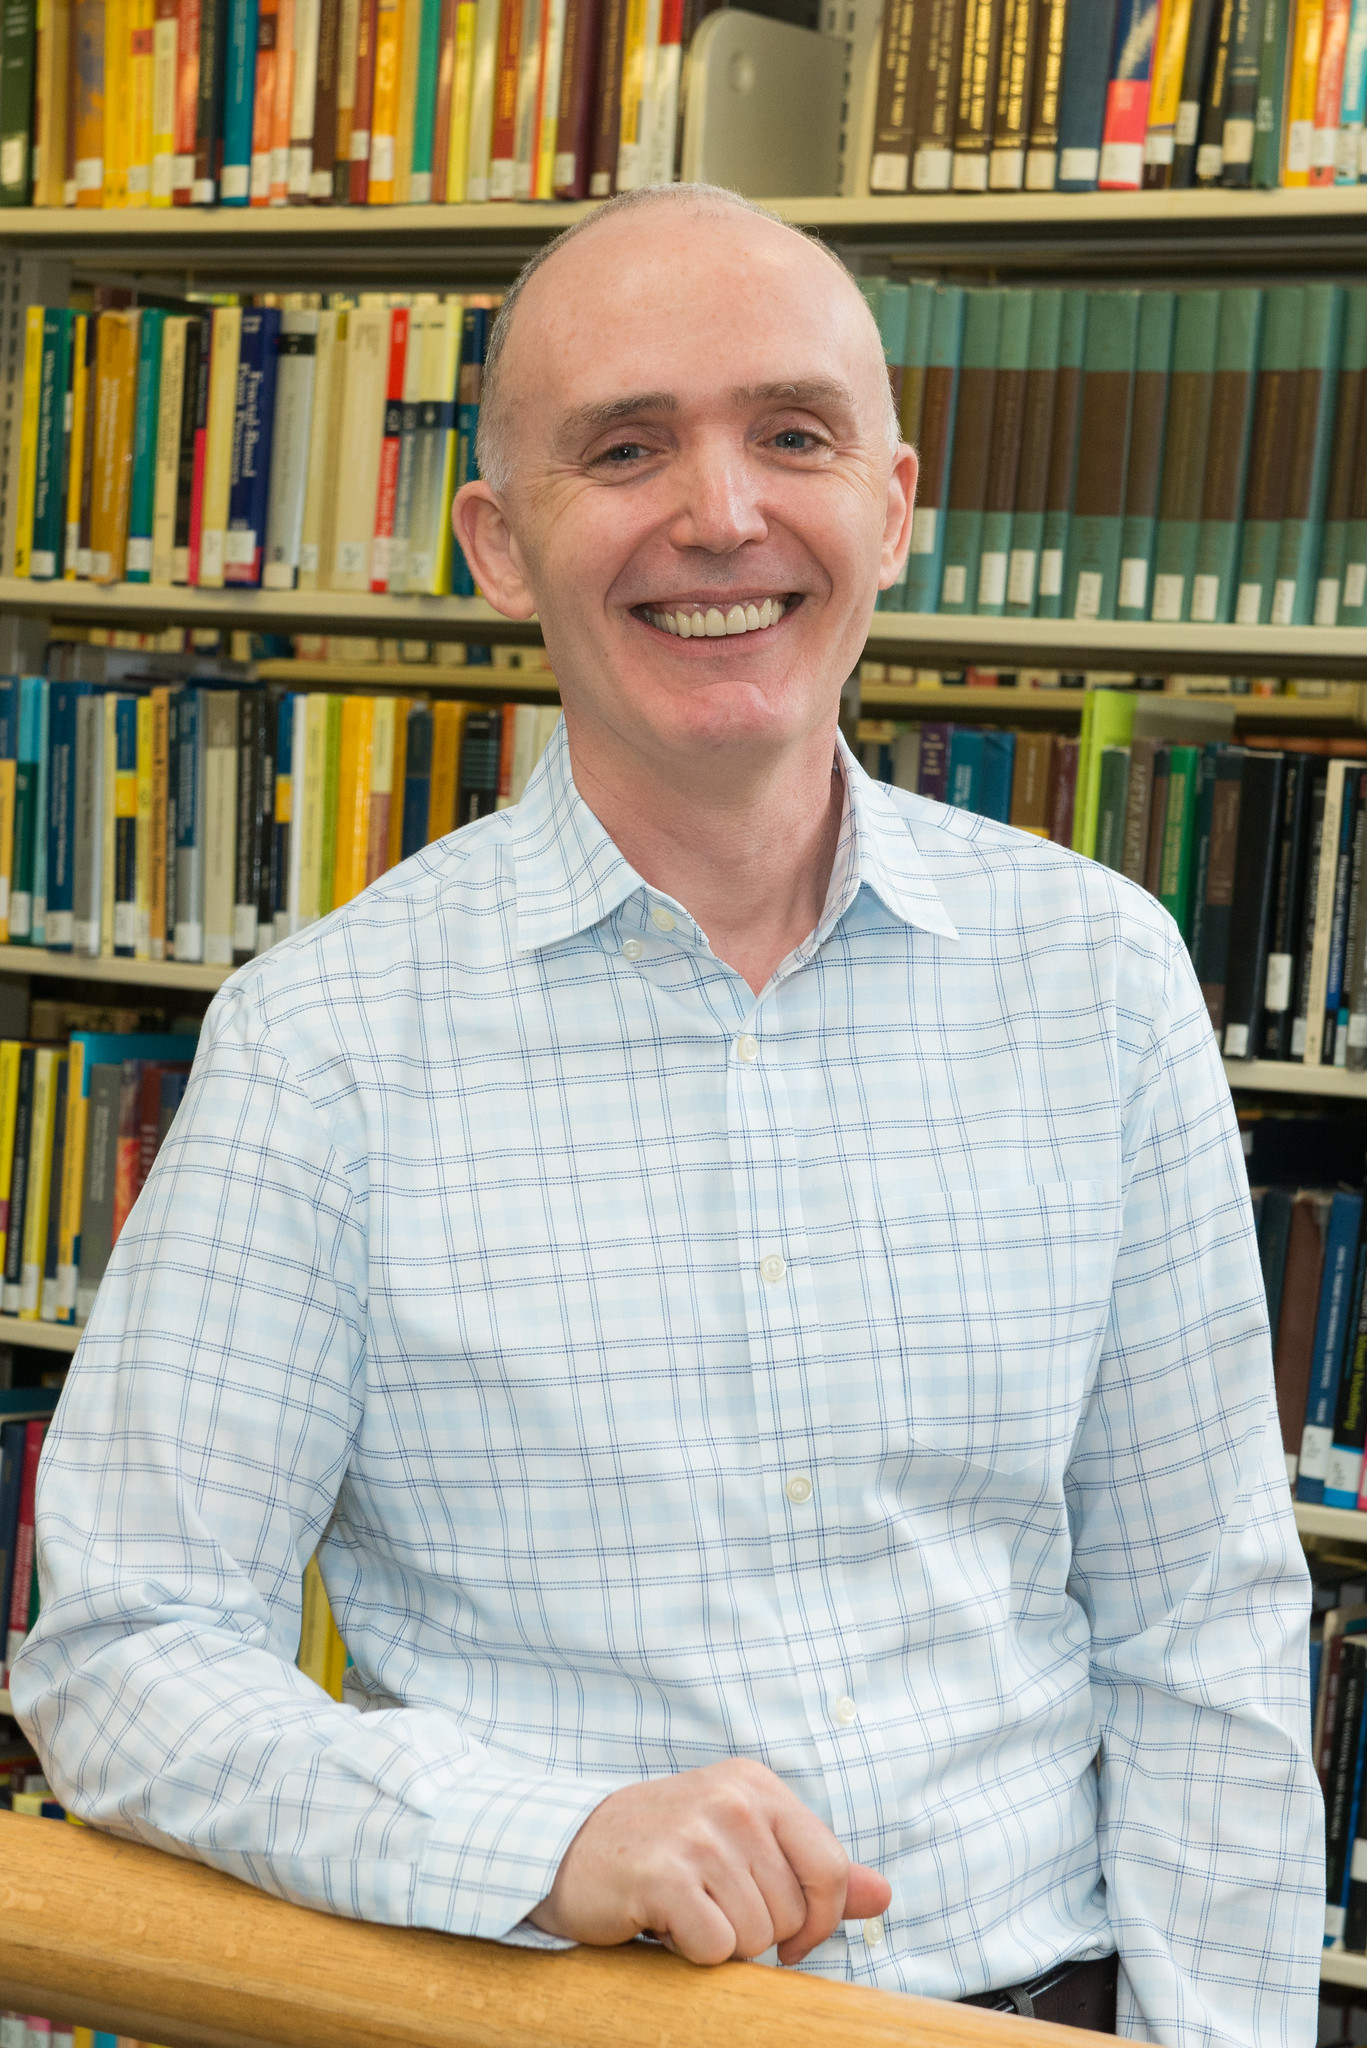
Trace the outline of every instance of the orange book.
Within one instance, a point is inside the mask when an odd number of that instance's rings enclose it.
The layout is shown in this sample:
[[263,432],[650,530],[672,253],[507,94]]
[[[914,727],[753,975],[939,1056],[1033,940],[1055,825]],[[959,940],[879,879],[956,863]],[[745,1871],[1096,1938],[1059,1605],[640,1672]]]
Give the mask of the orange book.
[[1338,131],[1351,6],[1351,0],[1325,0],[1323,16],[1308,183],[1312,186],[1331,186],[1335,180]]
[[521,53],[522,8],[518,0],[501,0],[495,66],[493,113],[490,152],[489,195],[490,200],[513,200],[515,192],[516,154],[516,115]]
[[389,864],[388,854],[394,805],[395,738],[397,705],[395,697],[373,699],[373,730],[371,760],[368,836],[364,881],[368,885],[384,873]]
[[288,176],[293,94],[294,58],[294,0],[278,0],[276,23],[276,49],[275,94],[271,133],[270,186],[269,203],[275,207],[288,204]]
[[105,69],[104,208],[122,209],[128,205],[129,184],[128,180],[132,114],[131,95],[131,7],[128,0],[106,0],[104,46]]
[[393,204],[395,196],[395,174],[404,0],[378,0],[370,142],[368,204]]
[[172,169],[173,203],[178,206],[191,205],[194,180],[198,106],[200,32],[201,12],[200,0],[179,0],[176,45],[177,74],[175,96],[173,165]]
[[371,562],[371,591],[384,594],[388,590],[390,546],[393,534],[402,427],[404,386],[409,326],[409,309],[400,307],[392,310],[385,408]]
[[461,743],[465,722],[470,708],[468,704],[438,700],[433,707],[432,759],[429,791],[428,842],[443,836],[455,829]]
[[129,517],[135,407],[141,315],[136,311],[107,311],[99,315],[96,342],[96,405],[91,497],[92,580],[99,583],[119,582],[124,576]]
[[271,182],[271,145],[274,120],[277,55],[278,0],[259,0],[257,28],[257,49],[254,91],[252,149],[249,202],[254,208],[269,205]]
[[413,700],[403,697],[394,698],[393,761],[391,779],[392,800],[389,815],[387,844],[381,872],[386,872],[400,861],[402,854],[403,800],[406,776],[407,732],[408,714]]
[[133,209],[150,205],[151,193],[153,116],[154,0],[131,0],[129,11],[129,95],[128,154],[126,178],[127,205]]
[[66,170],[68,105],[71,97],[72,65],[71,35],[73,8],[70,0],[44,0],[38,9],[33,114],[33,202],[34,206],[63,206]]
[[1286,98],[1287,103],[1282,184],[1292,188],[1309,186],[1325,5],[1325,0],[1296,0],[1287,72]]
[[104,200],[105,11],[102,0],[78,0],[76,16],[75,128],[76,204],[80,208],[103,208]]
[[497,808],[507,807],[512,802],[512,793],[516,727],[518,706],[505,703],[502,709],[500,732],[500,751]]
[[370,807],[375,700],[367,696],[347,695],[342,700],[340,746],[338,764],[335,853],[332,904],[334,909],[351,900],[366,884],[370,834]]

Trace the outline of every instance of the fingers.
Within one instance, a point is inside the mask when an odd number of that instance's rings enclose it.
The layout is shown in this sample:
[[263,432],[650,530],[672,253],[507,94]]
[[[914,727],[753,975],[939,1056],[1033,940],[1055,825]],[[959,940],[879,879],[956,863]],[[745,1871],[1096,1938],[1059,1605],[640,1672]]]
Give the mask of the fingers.
[[[682,1886],[671,1901],[668,1913],[659,1916],[662,1923],[657,1930],[673,1950],[695,1964],[711,1966],[727,1961],[738,1952],[735,1926],[727,1913],[702,1889],[692,1886]],[[763,1953],[762,1946],[752,1953]]]
[[886,1911],[891,1901],[891,1886],[881,1874],[859,1864],[850,1864],[843,1918],[848,1919],[867,1919],[877,1917]]
[[786,1964],[799,1961],[830,1936],[844,1915],[850,1860],[828,1828],[785,1789],[785,1798],[774,1814],[774,1837],[804,1894],[806,1909],[801,1927],[780,1942],[779,1959]]

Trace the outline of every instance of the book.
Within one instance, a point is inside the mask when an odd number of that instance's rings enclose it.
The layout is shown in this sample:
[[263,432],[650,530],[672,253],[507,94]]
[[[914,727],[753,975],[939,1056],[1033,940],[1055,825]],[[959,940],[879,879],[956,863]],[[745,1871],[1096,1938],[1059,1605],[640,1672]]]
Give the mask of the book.
[[106,898],[111,904],[112,947],[104,948],[116,957],[136,958],[138,949],[138,698],[121,694],[106,697],[105,767],[106,771]]
[[96,350],[96,421],[91,476],[91,577],[98,583],[123,581],[129,525],[131,470],[125,456],[132,441],[136,403],[141,313],[137,311],[109,311],[99,314]]
[[1242,759],[1240,804],[1229,908],[1229,929],[1223,1001],[1221,1008],[1222,1048],[1226,1059],[1252,1058],[1259,1043],[1273,907],[1273,892],[1286,767],[1283,754],[1247,752]]
[[1177,295],[1157,289],[1140,294],[1138,332],[1115,611],[1116,618],[1141,620],[1148,616],[1167,414]]
[[1150,0],[1122,0],[1117,12],[1110,77],[1107,85],[1098,180],[1099,189],[1137,189],[1141,188],[1155,42],[1159,11]]
[[1171,176],[1186,51],[1192,18],[1192,0],[1170,0],[1160,9],[1151,73],[1149,106],[1144,145],[1142,183],[1145,188],[1161,188]]
[[966,0],[930,0],[925,61],[918,80],[914,118],[915,148],[912,170],[912,186],[919,191],[947,191],[951,188],[959,64]]
[[1221,143],[1221,183],[1230,188],[1246,187],[1251,183],[1254,151],[1257,135],[1257,114],[1265,20],[1272,8],[1273,0],[1235,0]]
[[[914,0],[890,0],[884,10],[878,66],[878,82],[873,146],[867,182],[870,193],[907,191],[910,179],[914,132],[913,122],[917,76],[913,69],[914,34],[918,20],[925,24],[927,11]],[[584,196],[558,187],[556,196]]]
[[[557,119],[553,195],[564,200],[587,198],[598,47],[603,9],[602,0],[566,0],[564,42]],[[464,9],[470,24],[470,40],[472,57],[477,9],[469,0]],[[906,189],[905,175],[902,186],[891,189]]]
[[1285,88],[1286,106],[1281,182],[1288,187],[1307,187],[1312,161],[1315,112],[1325,6],[1325,0],[1296,0]]
[[1364,1725],[1364,1699],[1367,1695],[1367,1645],[1352,1638],[1343,1642],[1341,1654],[1341,1690],[1325,1789],[1326,1899],[1324,1944],[1329,1945],[1343,1937],[1349,1860],[1354,1830],[1354,1810],[1360,1782]]
[[988,458],[979,535],[979,550],[971,585],[974,609],[983,614],[1000,614],[1005,610],[1030,358],[1034,294],[1011,290],[1003,295]]
[[40,1321],[41,1294],[47,1244],[53,1168],[58,1126],[59,1077],[63,1079],[68,1056],[65,1050],[40,1046],[35,1050],[33,1101],[30,1129],[30,1146],[23,1247],[21,1252],[19,1317],[25,1321]]
[[0,206],[25,206],[30,203],[33,156],[32,121],[36,48],[37,8],[25,0],[7,0],[0,12]]
[[945,514],[958,408],[959,366],[967,295],[962,287],[948,286],[937,289],[931,316],[929,358],[925,374],[922,407],[921,462],[905,583],[905,606],[908,611],[935,611],[940,594],[944,556]]
[[1158,743],[1151,737],[1136,734],[1131,740],[1126,795],[1126,808],[1122,834],[1120,871],[1142,887],[1145,879],[1154,787],[1154,758]]
[[991,146],[988,185],[993,191],[1016,191],[1024,188],[1031,107],[1031,82],[1036,62],[1036,40],[1041,11],[1039,0],[1004,0],[997,68],[996,90],[991,123]]
[[1063,295],[1049,460],[1036,592],[1036,611],[1042,617],[1061,617],[1064,588],[1064,573],[1076,471],[1088,302],[1088,294],[1073,291]]
[[1338,623],[1346,566],[1349,523],[1354,483],[1354,464],[1362,430],[1364,383],[1367,378],[1367,287],[1351,287],[1346,296],[1343,343],[1333,408],[1334,422],[1315,595],[1314,624],[1331,626]]
[[1344,294],[1340,286],[1314,284],[1307,286],[1296,389],[1295,425],[1279,540],[1271,616],[1276,625],[1309,625],[1314,613],[1316,577],[1334,428],[1333,410],[1343,336]]
[[957,191],[984,192],[988,189],[995,90],[1005,0],[966,0],[961,41],[950,188]]
[[1244,751],[1219,744],[1206,747],[1203,771],[1202,814],[1198,822],[1197,866],[1190,951],[1218,1044],[1223,1038],[1234,879],[1242,801]]
[[1100,688],[1088,690],[1084,699],[1076,787],[1072,844],[1074,850],[1090,857],[1095,855],[1100,796],[1099,771],[1102,752],[1108,747],[1128,748],[1133,734],[1136,698],[1132,692]]
[[1207,54],[1205,83],[1197,134],[1193,182],[1205,186],[1219,184],[1223,168],[1223,134],[1227,104],[1236,0],[1221,0],[1213,17],[1210,45]]
[[348,313],[341,413],[342,437],[337,461],[349,484],[335,506],[332,568],[327,587],[342,590],[369,590],[390,352],[390,309],[364,306]]
[[253,150],[254,107],[259,50],[257,0],[228,0],[228,11],[220,191],[221,202],[226,205],[247,205],[250,197]]
[[102,207],[104,185],[104,90],[105,68],[104,50],[105,10],[102,0],[76,0],[75,21],[75,114],[74,123],[76,206],[80,208]]
[[124,578],[130,582],[150,582],[153,557],[153,506],[160,381],[165,315],[161,308],[144,307],[140,317],[136,393],[133,424],[132,455]]
[[197,581],[201,587],[222,588],[226,581],[226,544],[231,492],[232,459],[243,312],[239,306],[217,306],[214,311],[207,416],[204,433]]
[[1125,827],[1128,807],[1128,791],[1130,768],[1130,749],[1125,746],[1110,745],[1102,748],[1096,771],[1098,802],[1094,857],[1102,864],[1118,872],[1122,871]]
[[194,193],[196,138],[199,108],[199,79],[201,44],[201,0],[179,0],[177,22],[177,73],[175,87],[174,139],[172,165],[172,202],[176,206],[192,204]]
[[77,1283],[77,1320],[88,1320],[114,1241],[114,1210],[117,1170],[120,1102],[122,1091],[122,1065],[112,1058],[90,1066]]
[[1067,18],[1060,99],[1057,189],[1064,191],[1094,190],[1098,181],[1111,64],[1119,8],[1117,0],[1090,0],[1090,4],[1070,6]]
[[1184,291],[1178,295],[1169,394],[1168,420],[1154,549],[1154,568],[1151,616],[1156,621],[1176,622],[1186,617],[1195,562],[1204,487],[1219,330],[1220,296],[1219,291]]
[[[316,79],[307,193],[309,203],[331,204],[334,194],[340,138],[339,95],[340,42],[342,31],[342,0],[319,0],[316,46]],[[353,75],[356,0],[351,1],[352,67]],[[294,193],[290,194],[294,203],[302,203]],[[350,139],[348,106],[347,147]]]
[[1331,185],[1334,181],[1337,157],[1338,133],[1349,22],[1353,0],[1325,0],[1322,20],[1320,56],[1316,79],[1308,183],[1313,186]]
[[1304,287],[1280,286],[1267,291],[1257,373],[1235,615],[1239,624],[1263,624],[1270,619],[1283,509],[1292,457],[1296,414],[1296,387],[1305,304]]
[[69,127],[76,76],[72,38],[74,8],[71,0],[44,0],[37,10],[32,153],[32,204],[43,208],[75,203],[74,176],[69,200],[66,193],[68,144],[74,141]]
[[1334,184],[1351,185],[1358,183],[1363,173],[1364,157],[1364,120],[1367,115],[1367,0],[1353,0],[1344,56],[1343,83],[1335,158]]
[[1064,614],[1079,619],[1114,618],[1117,596],[1139,320],[1139,293],[1102,291],[1089,294],[1073,503],[1069,527]]
[[[1044,837],[1048,832],[1048,796],[1056,736],[1048,732],[1021,732],[1017,733],[1014,755],[1009,823],[1014,827]],[[915,779],[903,784],[899,779],[899,786],[915,787]]]
[[1308,957],[1303,960],[1303,991],[1298,993],[1298,1015],[1292,1038],[1292,1058],[1300,1058],[1308,1065],[1320,1065],[1323,1049],[1335,894],[1338,890],[1344,827],[1344,786],[1351,764],[1343,759],[1330,759],[1326,773],[1318,852],[1307,875],[1307,905],[1313,900],[1313,925],[1306,913]]
[[1206,86],[1218,46],[1224,0],[1192,0],[1171,161],[1162,183],[1181,189],[1194,183]]
[[1048,482],[1064,295],[1059,289],[1041,289],[1033,293],[1029,360],[1022,408],[1021,437],[1012,520],[1005,611],[1015,616],[1033,615]]
[[311,436],[320,315],[314,310],[283,312],[276,347],[276,380],[270,441],[269,478],[261,583],[267,589],[293,589],[299,570]]
[[1194,622],[1226,622],[1233,616],[1241,515],[1245,492],[1253,395],[1263,303],[1261,290],[1229,287],[1220,294],[1220,313],[1200,528],[1196,543],[1189,616]]
[[992,450],[993,409],[1001,334],[1004,294],[997,289],[971,290],[967,293],[958,378],[957,414],[947,496],[942,574],[938,609],[943,613],[971,612],[976,594],[970,583],[977,569],[988,468]]
[[1055,189],[1057,169],[1059,101],[1066,41],[1066,25],[1069,0],[1039,0],[1025,162],[1025,189],[1033,191]]
[[224,582],[231,585],[257,587],[261,581],[268,511],[267,498],[275,404],[281,313],[275,308],[245,310],[241,315],[236,392],[230,454],[228,512],[224,541]]
[[405,380],[409,330],[409,309],[400,306],[391,312],[387,346],[387,366],[369,568],[369,590],[381,594],[389,589],[390,556],[402,435]]
[[28,1631],[30,1605],[36,1566],[35,1520],[38,1468],[46,1424],[32,1419],[24,1424],[24,1444],[12,1562],[10,1566],[11,1590],[4,1664],[4,1682],[8,1685],[10,1669]]
[[203,957],[208,963],[232,965],[233,953],[238,753],[238,692],[215,688],[205,693],[205,741],[203,757],[204,799],[204,920]]
[[182,428],[185,400],[188,316],[166,316],[163,327],[153,467],[150,582],[159,586],[171,586],[175,580],[175,534]]
[[217,198],[222,133],[223,83],[226,67],[226,37],[228,0],[199,0],[199,55],[195,137],[195,158],[192,204],[213,205]]
[[1266,0],[1260,51],[1251,183],[1262,190],[1278,185],[1280,176],[1284,89],[1294,0]]
[[66,309],[48,308],[43,311],[41,360],[31,528],[29,532],[29,575],[36,580],[52,580],[62,575],[65,538],[64,472],[67,453],[68,429],[65,416],[71,378],[71,348],[75,317]]
[[6,1222],[3,1293],[1,1297],[4,1313],[17,1315],[21,1304],[22,1258],[28,1185],[33,1102],[35,1047],[23,1045],[20,1054],[10,1171],[9,1198]]
[[1168,750],[1167,788],[1162,837],[1158,895],[1163,907],[1169,911],[1185,939],[1188,934],[1191,911],[1191,890],[1194,861],[1196,809],[1201,753],[1195,746],[1175,745]]
[[317,589],[324,586],[324,568],[331,569],[333,546],[336,468],[341,439],[348,312],[328,309],[319,314],[315,348],[313,393],[296,582],[300,589]]

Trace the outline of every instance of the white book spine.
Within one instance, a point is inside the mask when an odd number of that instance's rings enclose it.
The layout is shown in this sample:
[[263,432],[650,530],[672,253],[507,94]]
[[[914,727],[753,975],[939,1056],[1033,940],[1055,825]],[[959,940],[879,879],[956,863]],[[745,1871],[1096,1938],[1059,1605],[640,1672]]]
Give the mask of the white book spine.
[[292,311],[282,316],[272,437],[262,584],[267,589],[293,589],[298,571],[310,450],[319,314],[312,311]]
[[294,63],[288,184],[290,199],[308,199],[311,170],[317,73],[320,0],[294,0]]
[[345,364],[341,446],[338,454],[339,474],[346,479],[346,490],[337,494],[334,541],[327,587],[338,590],[369,591],[389,355],[391,314],[389,308],[364,307],[349,316]]
[[472,76],[467,185],[467,201],[478,203],[489,200],[494,85],[500,5],[498,0],[477,0]]
[[1328,767],[1319,860],[1316,881],[1316,918],[1312,948],[1303,1059],[1306,1065],[1321,1064],[1326,995],[1345,775],[1352,764],[1342,760],[1331,760]]

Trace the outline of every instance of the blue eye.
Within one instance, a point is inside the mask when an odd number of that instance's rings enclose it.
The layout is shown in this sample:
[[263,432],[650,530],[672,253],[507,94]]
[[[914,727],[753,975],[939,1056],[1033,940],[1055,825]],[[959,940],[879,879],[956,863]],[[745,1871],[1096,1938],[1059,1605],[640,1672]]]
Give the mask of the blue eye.
[[606,450],[600,460],[620,466],[638,458],[646,452],[641,444],[623,443],[614,446]]
[[789,452],[803,452],[814,444],[814,437],[804,430],[791,429],[780,432],[775,438],[775,444]]

